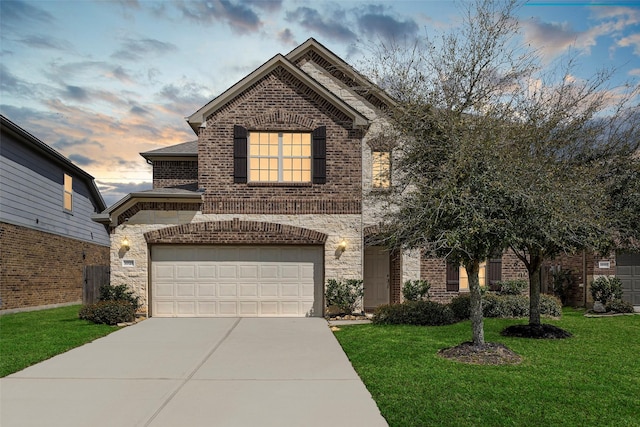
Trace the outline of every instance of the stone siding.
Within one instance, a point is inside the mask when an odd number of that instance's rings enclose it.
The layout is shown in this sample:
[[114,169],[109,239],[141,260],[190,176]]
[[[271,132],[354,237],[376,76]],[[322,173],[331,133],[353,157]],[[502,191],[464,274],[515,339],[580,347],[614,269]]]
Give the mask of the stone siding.
[[0,223],[0,295],[1,301],[0,310],[7,310],[82,302],[84,267],[91,265],[109,265],[109,248],[107,247],[6,223]]

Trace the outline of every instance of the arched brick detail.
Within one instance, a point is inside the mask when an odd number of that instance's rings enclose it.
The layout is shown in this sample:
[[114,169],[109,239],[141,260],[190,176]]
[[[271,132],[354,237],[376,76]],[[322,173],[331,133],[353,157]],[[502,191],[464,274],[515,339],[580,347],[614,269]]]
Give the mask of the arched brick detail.
[[148,232],[143,235],[148,244],[236,244],[303,245],[324,245],[328,237],[326,234],[312,230],[293,226],[275,223],[251,221],[242,221],[237,218],[229,221],[219,221],[192,223],[169,227],[158,230]]
[[271,111],[257,115],[249,120],[247,124],[248,128],[259,128],[264,127],[265,124],[283,124],[292,125],[294,124],[310,130],[318,126],[313,119],[314,118],[304,116],[293,112],[281,109]]

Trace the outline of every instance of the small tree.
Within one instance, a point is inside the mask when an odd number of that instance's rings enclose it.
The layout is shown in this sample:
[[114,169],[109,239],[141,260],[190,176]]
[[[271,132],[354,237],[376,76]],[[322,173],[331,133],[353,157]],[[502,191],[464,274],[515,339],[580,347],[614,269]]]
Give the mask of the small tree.
[[341,313],[350,314],[356,311],[358,306],[362,304],[362,300],[364,293],[363,280],[355,279],[347,279],[343,280],[329,279],[327,282],[325,293],[325,299],[327,307],[337,307]]
[[406,301],[415,301],[422,300],[429,297],[429,290],[431,286],[428,281],[424,280],[409,280],[404,283],[402,290],[403,296]]

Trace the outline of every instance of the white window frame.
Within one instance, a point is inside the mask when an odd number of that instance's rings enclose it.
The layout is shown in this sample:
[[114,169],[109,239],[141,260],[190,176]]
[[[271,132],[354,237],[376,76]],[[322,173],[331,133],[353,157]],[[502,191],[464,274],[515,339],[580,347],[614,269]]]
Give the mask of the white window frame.
[[[286,132],[280,131],[276,132],[270,131],[257,131],[253,132],[249,132],[247,136],[247,150],[248,154],[247,159],[248,163],[247,168],[248,183],[276,183],[280,184],[299,183],[311,183],[313,178],[312,165],[312,148],[313,140],[311,132]],[[251,159],[275,159],[277,156],[269,155],[252,155],[251,150],[251,138],[252,134],[278,134],[277,171],[277,181],[273,180],[256,180],[252,179],[252,173],[255,169],[251,168]],[[283,152],[283,142],[285,134],[290,135],[307,135],[309,139],[309,156],[301,155],[297,156],[289,155],[285,156]],[[305,180],[284,180],[284,160],[291,159],[309,160],[309,170],[301,169],[302,173],[308,172],[309,178]]]

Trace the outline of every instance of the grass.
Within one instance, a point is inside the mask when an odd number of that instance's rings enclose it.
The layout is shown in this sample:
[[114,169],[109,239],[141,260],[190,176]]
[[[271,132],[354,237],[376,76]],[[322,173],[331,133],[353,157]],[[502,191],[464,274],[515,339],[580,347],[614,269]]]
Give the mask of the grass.
[[79,305],[37,311],[8,314],[0,316],[0,377],[3,377],[78,346],[109,334],[118,329],[111,326],[95,324],[91,322],[78,319]]
[[574,333],[573,338],[562,340],[539,340],[503,337],[498,334],[504,327],[527,321],[508,319],[485,319],[485,337],[487,342],[502,342],[525,359],[521,365],[486,366],[468,365],[438,357],[437,350],[471,340],[471,330],[469,322],[437,327],[357,325],[343,327],[334,333],[390,426],[533,426],[537,425],[560,426],[640,426],[640,315],[603,318],[585,318],[582,311],[565,308],[563,318],[557,321],[543,320]]

